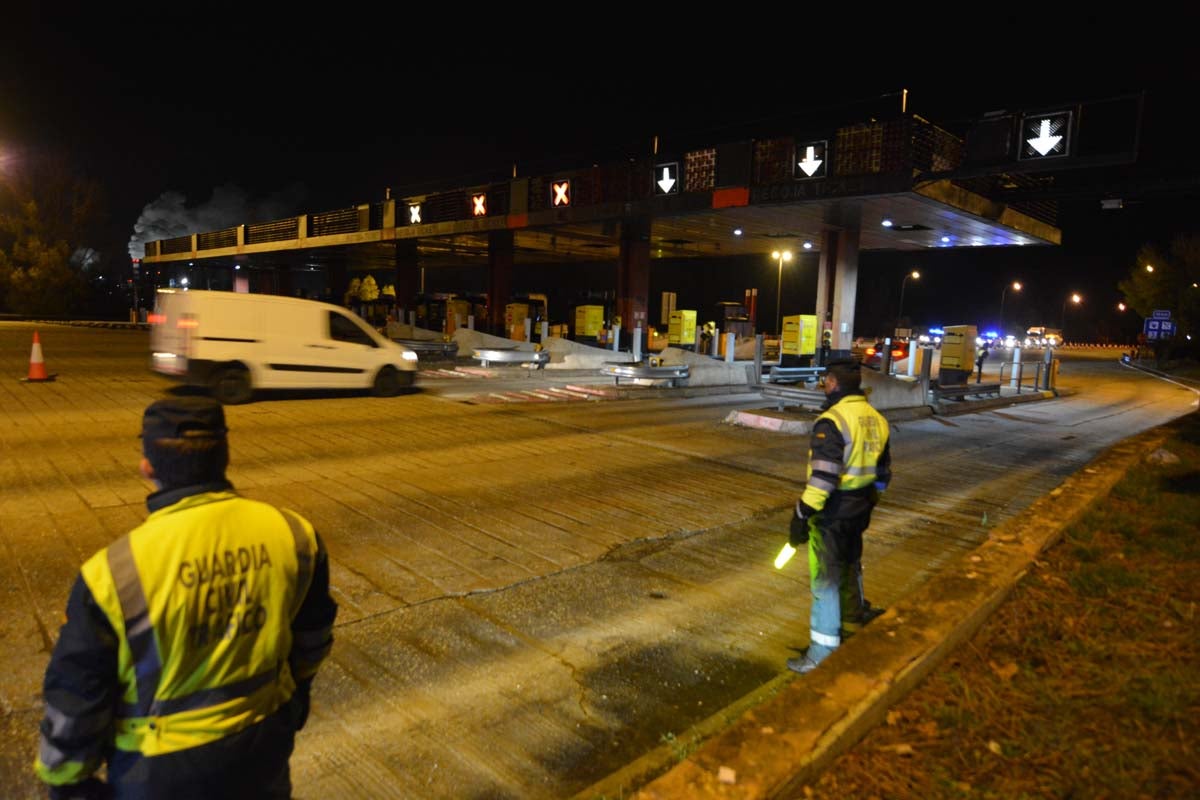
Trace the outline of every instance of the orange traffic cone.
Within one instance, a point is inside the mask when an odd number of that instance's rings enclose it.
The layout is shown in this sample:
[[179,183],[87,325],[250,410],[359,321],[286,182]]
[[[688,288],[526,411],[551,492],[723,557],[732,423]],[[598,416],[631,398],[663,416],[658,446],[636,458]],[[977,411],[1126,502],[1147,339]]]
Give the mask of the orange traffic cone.
[[29,382],[44,382],[54,380],[56,376],[48,374],[46,369],[41,345],[38,334],[35,330],[33,337],[28,377],[22,380]]

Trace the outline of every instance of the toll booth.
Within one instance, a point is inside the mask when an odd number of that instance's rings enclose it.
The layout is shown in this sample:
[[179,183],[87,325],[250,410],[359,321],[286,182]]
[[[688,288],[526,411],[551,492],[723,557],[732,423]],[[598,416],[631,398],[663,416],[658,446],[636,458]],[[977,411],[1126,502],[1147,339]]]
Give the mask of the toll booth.
[[941,348],[941,363],[938,382],[941,386],[967,383],[974,369],[974,357],[976,345],[977,329],[972,325],[958,325],[954,326],[945,326]]
[[465,299],[454,297],[445,301],[445,333],[449,335],[453,334],[457,327],[467,327],[469,317],[472,313],[471,303]]
[[730,301],[723,301],[716,304],[715,308],[716,316],[716,325],[721,334],[732,332],[739,338],[754,337],[754,324],[749,315],[746,306],[741,303]]
[[488,297],[486,293],[468,293],[464,295],[470,306],[470,313],[474,318],[475,329],[490,332],[489,319],[490,321]]
[[505,337],[517,341],[525,341],[525,325],[527,318],[532,324],[533,317],[528,303],[519,302],[507,304],[505,308]]
[[813,366],[817,342],[817,315],[794,315],[783,317],[780,367],[804,367]]
[[696,322],[697,312],[693,310],[677,310],[670,312],[668,339],[669,346],[684,348],[694,348],[696,343]]
[[434,293],[432,294],[418,294],[416,298],[415,318],[417,326],[423,328],[441,333],[445,331],[445,327],[447,311],[446,305],[449,300],[455,299],[456,295],[449,293]]
[[578,342],[591,343],[596,343],[604,326],[604,317],[605,309],[603,305],[580,305],[575,307],[574,322],[574,340]]
[[516,341],[525,341],[525,322],[529,319],[531,340],[536,341],[540,340],[540,323],[547,319],[547,303],[546,296],[542,294],[530,294],[515,297],[505,308],[505,336]]

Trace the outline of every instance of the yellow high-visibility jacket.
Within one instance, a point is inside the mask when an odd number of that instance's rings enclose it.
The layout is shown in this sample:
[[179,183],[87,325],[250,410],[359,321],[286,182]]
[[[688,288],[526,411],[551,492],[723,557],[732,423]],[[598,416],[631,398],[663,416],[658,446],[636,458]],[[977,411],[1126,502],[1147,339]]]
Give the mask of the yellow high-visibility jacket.
[[821,414],[813,426],[807,473],[807,484],[799,502],[798,515],[804,517],[825,508],[833,492],[855,492],[873,486],[880,491],[886,488],[891,476],[890,469],[889,428],[886,418],[872,407],[861,392],[843,396]]
[[150,757],[200,746],[239,732],[267,718],[291,698],[298,682],[311,679],[333,643],[331,629],[336,607],[327,597],[327,567],[321,552],[322,586],[325,606],[316,627],[293,630],[293,622],[309,591],[320,543],[311,525],[297,514],[244,498],[229,490],[194,493],[153,512],[143,524],[92,557],[81,568],[82,594],[99,608],[116,638],[116,708],[50,688],[59,648],[48,669],[46,716],[36,770],[45,782],[58,785],[83,781],[99,766],[105,746]]

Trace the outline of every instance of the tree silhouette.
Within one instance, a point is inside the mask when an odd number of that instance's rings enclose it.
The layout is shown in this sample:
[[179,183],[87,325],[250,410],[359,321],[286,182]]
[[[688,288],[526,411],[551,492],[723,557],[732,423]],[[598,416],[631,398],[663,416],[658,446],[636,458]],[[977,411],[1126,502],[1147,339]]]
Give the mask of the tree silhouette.
[[31,315],[59,315],[78,310],[85,299],[87,284],[82,272],[98,263],[99,257],[91,247],[102,235],[104,219],[102,192],[94,182],[77,177],[62,158],[22,154],[0,182],[0,305],[13,312]]

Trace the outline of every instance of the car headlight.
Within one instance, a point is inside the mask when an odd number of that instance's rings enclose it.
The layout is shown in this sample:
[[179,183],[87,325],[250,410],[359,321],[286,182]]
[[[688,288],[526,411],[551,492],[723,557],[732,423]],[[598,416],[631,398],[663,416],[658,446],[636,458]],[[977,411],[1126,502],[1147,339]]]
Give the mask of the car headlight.
[[406,361],[410,361],[414,362],[418,361],[418,356],[415,352],[411,351],[406,351],[402,353],[402,358]]

